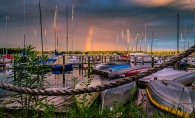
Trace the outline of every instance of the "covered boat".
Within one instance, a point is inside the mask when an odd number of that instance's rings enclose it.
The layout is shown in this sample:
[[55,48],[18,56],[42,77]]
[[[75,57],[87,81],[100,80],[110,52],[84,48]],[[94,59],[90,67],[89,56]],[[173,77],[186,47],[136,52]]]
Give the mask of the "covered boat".
[[[56,65],[52,65],[52,70],[54,71],[58,70],[56,71],[63,71],[63,65],[60,64],[54,64]],[[65,66],[64,64],[65,68],[64,72],[65,70],[65,72],[70,71],[72,71],[73,70],[72,65],[73,64],[66,64]]]
[[[52,70],[58,70],[62,71],[63,69],[63,58],[62,57],[58,57],[58,58],[52,65]],[[72,71],[73,70],[72,65],[72,64],[69,59],[65,58],[64,62],[65,70],[66,71]]]
[[[93,102],[98,96],[100,93],[101,92],[93,92],[91,93],[87,93],[76,95],[75,96],[76,101],[77,101],[76,103],[79,108],[87,107],[91,107],[90,106]],[[101,85],[101,83],[100,79],[96,78],[94,78],[91,80],[92,81],[88,83],[87,81],[79,81],[77,84],[76,82],[75,89],[78,89],[92,87],[96,86]]]
[[135,75],[139,73],[144,72],[150,69],[151,68],[145,68],[141,69],[138,69],[130,71],[126,73],[125,72],[125,77],[127,77]]
[[132,68],[127,68],[120,70],[112,72],[109,73],[108,76],[109,79],[112,79],[123,74],[127,73],[127,72],[139,69],[147,68],[151,68],[151,65],[137,65],[139,66],[130,67]]
[[146,88],[147,94],[151,102],[156,106],[161,109],[176,115],[182,117],[189,117],[189,115],[193,112],[194,106],[194,100],[191,98],[195,98],[195,97],[194,93],[192,96],[192,91],[188,90],[191,89],[179,83],[174,81],[156,80],[152,80],[148,83],[148,87]]
[[95,70],[99,70],[108,69],[115,66],[122,65],[131,65],[129,63],[125,63],[115,62],[108,62],[106,63],[99,63],[94,65],[93,68]]
[[129,102],[135,93],[136,91],[136,82],[132,82],[115,88],[107,89],[101,92],[101,107],[102,109],[107,108],[111,110],[117,106],[118,106],[127,102],[128,100]]
[[130,68],[130,65],[117,65],[108,69],[110,70],[108,71],[112,72],[123,69],[128,68]]

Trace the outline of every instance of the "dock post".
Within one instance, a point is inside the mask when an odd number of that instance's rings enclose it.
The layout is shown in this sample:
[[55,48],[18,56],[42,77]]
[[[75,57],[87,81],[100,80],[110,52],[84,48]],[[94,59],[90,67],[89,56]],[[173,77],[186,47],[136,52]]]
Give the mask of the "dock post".
[[166,60],[166,56],[164,54],[163,62],[167,61]]
[[174,65],[175,70],[180,70],[179,67],[179,62],[176,62]]
[[[14,72],[14,83],[16,80],[16,76],[17,78],[16,72],[16,68],[13,68]],[[14,62],[14,66],[16,66],[17,65],[15,60]]]
[[152,56],[152,64],[151,65],[153,69],[154,66],[154,56]]
[[119,60],[119,56],[117,54],[116,58],[116,62],[120,61]]
[[83,61],[84,55],[82,55],[81,65],[82,75],[83,77]]
[[97,55],[95,55],[95,58],[94,63],[97,63]]
[[63,55],[63,72],[65,69],[65,55]]
[[104,62],[106,62],[106,55],[104,55]]
[[137,60],[135,55],[134,58],[134,66],[136,66]]
[[98,60],[101,61],[101,55],[98,55]]
[[128,54],[126,60],[128,64],[129,61],[129,56]]
[[79,54],[79,76],[81,73],[81,63],[80,65],[81,61],[81,56]]
[[131,64],[131,55],[129,55],[129,64]]
[[90,77],[90,56],[88,56],[88,72],[87,73],[89,79]]
[[86,55],[84,58],[84,63],[86,64],[87,63],[86,60]]
[[103,54],[101,57],[101,61],[103,64]]
[[142,56],[142,65],[144,65],[144,56]]

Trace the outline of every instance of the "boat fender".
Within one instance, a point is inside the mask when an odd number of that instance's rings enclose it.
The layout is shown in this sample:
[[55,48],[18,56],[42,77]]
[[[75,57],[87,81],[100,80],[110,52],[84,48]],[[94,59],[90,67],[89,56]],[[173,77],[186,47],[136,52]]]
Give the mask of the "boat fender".
[[157,80],[157,77],[154,77],[154,80]]
[[113,107],[110,107],[110,111],[113,111]]
[[162,83],[166,85],[167,85],[167,81],[166,80],[162,80]]

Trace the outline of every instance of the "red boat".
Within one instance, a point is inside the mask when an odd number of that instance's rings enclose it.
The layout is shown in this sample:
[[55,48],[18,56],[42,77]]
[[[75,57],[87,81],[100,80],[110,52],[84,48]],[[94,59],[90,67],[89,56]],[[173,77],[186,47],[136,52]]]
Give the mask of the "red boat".
[[130,59],[130,55],[121,54],[120,57],[120,58],[125,59]]
[[14,55],[12,54],[7,54],[6,53],[5,58],[10,59],[14,59]]
[[143,69],[139,69],[127,72],[126,74],[125,72],[125,77],[127,77],[135,75],[139,73],[144,72],[150,69],[148,68],[141,68]]

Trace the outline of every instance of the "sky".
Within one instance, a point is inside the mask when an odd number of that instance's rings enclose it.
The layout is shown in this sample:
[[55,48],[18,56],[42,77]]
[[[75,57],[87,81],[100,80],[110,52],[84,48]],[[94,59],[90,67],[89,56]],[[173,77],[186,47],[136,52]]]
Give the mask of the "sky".
[[[89,51],[127,51],[125,50],[135,51],[137,46],[137,51],[151,51],[151,45],[153,51],[177,51],[177,18],[179,13],[179,51],[183,50],[193,45],[194,41],[194,16],[195,0],[40,0],[42,27],[42,34],[44,45],[44,50],[53,50],[55,49],[55,38],[59,44],[56,47],[57,51],[67,51],[67,39],[68,41],[68,50]],[[36,50],[41,50],[41,30],[40,19],[39,0],[25,0],[25,5],[23,0],[0,0],[0,47],[23,47],[24,39],[26,40],[26,45],[31,44],[36,47]],[[56,6],[57,5],[58,9],[56,12]],[[55,13],[57,13],[57,17],[55,17]],[[56,28],[54,27],[54,23],[56,24]]]

